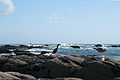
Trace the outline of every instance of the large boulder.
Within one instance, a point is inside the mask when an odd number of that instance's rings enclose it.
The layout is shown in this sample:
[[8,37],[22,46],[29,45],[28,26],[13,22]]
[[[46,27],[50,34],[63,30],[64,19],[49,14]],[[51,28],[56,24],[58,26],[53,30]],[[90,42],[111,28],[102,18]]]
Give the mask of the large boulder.
[[94,56],[82,55],[71,55],[67,56],[53,55],[49,56],[39,55],[18,55],[16,56],[4,56],[0,57],[0,71],[9,72],[7,71],[14,72],[18,72],[24,74],[28,74],[33,76],[37,78],[68,78],[70,77],[83,79],[88,80],[112,80],[120,76],[120,62],[107,57],[105,57],[105,61],[99,61],[95,60]]

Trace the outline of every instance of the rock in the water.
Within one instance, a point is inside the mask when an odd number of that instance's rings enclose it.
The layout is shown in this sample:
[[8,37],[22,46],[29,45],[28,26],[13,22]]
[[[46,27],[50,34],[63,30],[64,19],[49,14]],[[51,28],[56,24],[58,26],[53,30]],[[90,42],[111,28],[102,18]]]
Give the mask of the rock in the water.
[[103,45],[101,44],[96,44],[95,47],[103,47]]
[[112,46],[108,46],[111,47],[120,47],[120,45],[110,45]]
[[80,49],[80,46],[71,46],[69,47]]

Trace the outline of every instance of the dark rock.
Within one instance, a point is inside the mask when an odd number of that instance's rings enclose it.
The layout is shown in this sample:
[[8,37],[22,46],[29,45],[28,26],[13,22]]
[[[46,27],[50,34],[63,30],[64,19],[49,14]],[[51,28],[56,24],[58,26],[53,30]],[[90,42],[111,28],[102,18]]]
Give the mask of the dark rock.
[[17,47],[24,48],[28,48],[28,46],[24,45],[20,45]]
[[76,78],[56,78],[52,79],[48,78],[40,78],[37,80],[82,80],[84,79]]
[[5,46],[1,46],[7,49],[16,49],[17,47],[18,46],[8,45],[3,45]]
[[114,78],[113,80],[120,80],[120,77],[116,77],[118,78]]
[[80,46],[71,46],[69,47],[76,48],[80,49]]
[[47,51],[41,51],[41,54],[51,53],[53,52]]
[[25,55],[19,55],[15,56],[4,56],[0,57],[0,71],[9,72],[18,72],[24,74],[28,74],[40,79],[45,78],[55,78],[53,79],[60,78],[70,78],[70,77],[74,78],[78,78],[86,80],[112,80],[120,76],[120,62],[118,61],[112,60],[111,58],[105,57],[105,61],[98,61],[94,59],[94,56],[84,55],[74,55],[64,56],[56,55],[52,56],[36,55],[29,55],[31,56]]
[[95,47],[103,47],[103,45],[101,44],[96,44]]
[[45,44],[45,46],[50,46],[47,44]]
[[87,64],[88,65],[83,68],[82,69],[78,75],[81,74],[82,74],[83,78],[86,80],[111,80],[116,76],[113,75],[114,73],[112,69],[113,68],[108,65],[103,63],[104,62],[98,61],[92,61],[94,62],[90,62]]
[[36,55],[34,54],[33,54],[28,51],[22,51],[16,50],[13,52],[17,55],[26,55],[30,56],[31,55]]
[[111,47],[120,47],[120,45],[110,45],[112,46],[108,46]]
[[12,52],[7,49],[3,47],[0,47],[0,53],[10,53]]
[[32,80],[36,80],[36,78],[30,75],[18,73],[19,72],[4,72],[6,73],[16,77],[20,79]]
[[28,46],[24,45],[15,46],[9,45],[3,45],[5,46],[1,46],[0,49],[0,53],[6,53],[17,52],[24,51],[28,49]]
[[101,53],[108,51],[104,48],[99,48],[101,47],[95,48],[96,47],[92,48]]

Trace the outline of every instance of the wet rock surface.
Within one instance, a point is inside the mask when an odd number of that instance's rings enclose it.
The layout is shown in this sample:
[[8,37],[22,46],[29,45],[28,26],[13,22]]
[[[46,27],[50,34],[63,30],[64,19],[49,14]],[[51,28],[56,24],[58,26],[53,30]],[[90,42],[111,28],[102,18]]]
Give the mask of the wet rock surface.
[[1,56],[0,59],[0,71],[5,72],[18,72],[22,74],[27,74],[33,76],[38,79],[50,78],[70,78],[68,77],[74,78],[78,78],[86,80],[112,80],[120,77],[120,62],[107,57],[105,57],[105,61],[99,61],[94,59],[94,56],[84,55],[71,55],[67,56],[53,55],[49,56],[39,55],[17,55],[15,56]]

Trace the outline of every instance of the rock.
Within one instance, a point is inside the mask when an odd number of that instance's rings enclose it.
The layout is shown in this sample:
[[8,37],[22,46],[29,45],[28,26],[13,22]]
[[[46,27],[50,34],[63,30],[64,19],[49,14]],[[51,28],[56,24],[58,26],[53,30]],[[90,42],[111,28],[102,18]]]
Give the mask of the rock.
[[109,66],[100,61],[95,61],[88,63],[87,66],[86,66],[82,69],[78,75],[80,74],[84,74],[82,75],[85,80],[112,80],[114,77],[113,73],[114,75],[114,73],[112,69],[113,68]]
[[50,46],[47,44],[43,45],[46,46]]
[[13,52],[17,55],[26,55],[30,56],[31,55],[36,55],[29,52],[31,51],[17,51],[19,50]]
[[120,80],[120,77],[116,77],[118,78],[114,78],[113,80]]
[[24,45],[20,45],[17,47],[22,48],[28,48],[28,46]]
[[80,46],[71,46],[69,47],[76,48],[80,49]]
[[0,53],[9,53],[11,52],[7,49],[3,47],[0,47]]
[[16,79],[14,80],[18,79],[16,80],[20,79],[18,80],[23,79],[28,79],[33,80],[34,79],[35,80],[36,78],[30,75],[23,74],[16,72],[0,72],[0,80],[6,80],[7,79],[11,80]]
[[41,51],[41,54],[51,53],[53,52],[47,51]]
[[66,80],[70,78],[76,78],[86,80],[112,80],[120,76],[120,62],[107,57],[105,57],[105,61],[98,61],[94,59],[94,54],[93,56],[85,55],[74,55],[64,56],[56,55],[52,56],[36,55],[18,55],[14,56],[4,56],[0,57],[0,71],[7,72],[19,72],[19,73],[31,75],[35,77],[40,79],[51,78],[57,79],[60,78],[64,80]]
[[52,79],[46,78],[40,78],[37,80],[82,80],[84,79],[76,78],[56,78]]
[[9,74],[8,74],[1,72],[0,73],[0,79],[20,79],[16,77]]
[[0,53],[6,53],[19,52],[25,52],[26,49],[27,51],[28,47],[29,46],[23,45],[16,46],[8,45],[3,45],[5,46],[1,46],[0,49]]
[[16,49],[17,47],[18,46],[8,45],[3,45],[5,46],[1,46],[7,49]]
[[110,45],[112,46],[108,46],[111,47],[120,47],[120,45]]
[[94,46],[93,50],[94,49],[99,52],[102,53],[106,52],[107,50],[104,48],[98,48],[100,47],[96,48]]
[[103,45],[101,44],[96,44],[95,47],[103,47]]
[[26,79],[31,80],[35,80],[36,78],[30,75],[18,73],[19,72],[4,72],[6,73],[16,77],[20,79],[25,79],[28,80]]

